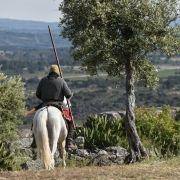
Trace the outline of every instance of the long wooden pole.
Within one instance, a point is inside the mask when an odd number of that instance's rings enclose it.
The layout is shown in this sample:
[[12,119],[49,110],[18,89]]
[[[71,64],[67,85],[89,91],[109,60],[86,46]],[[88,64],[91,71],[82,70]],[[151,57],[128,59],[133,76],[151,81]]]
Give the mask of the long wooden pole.
[[56,48],[54,42],[53,38],[50,27],[48,24],[48,28],[51,40],[53,48],[53,49],[55,56],[56,61],[59,69],[61,79],[62,78],[63,78],[61,69],[59,59],[58,57]]
[[[53,38],[50,27],[48,24],[48,28],[51,40],[53,48],[53,49],[55,56],[56,61],[59,69],[61,79],[62,77],[63,79],[61,68],[60,63],[57,52]],[[71,109],[69,100],[67,100],[67,104],[69,109],[71,119],[72,119],[74,127],[75,129],[75,125],[74,120],[72,114],[72,110]]]

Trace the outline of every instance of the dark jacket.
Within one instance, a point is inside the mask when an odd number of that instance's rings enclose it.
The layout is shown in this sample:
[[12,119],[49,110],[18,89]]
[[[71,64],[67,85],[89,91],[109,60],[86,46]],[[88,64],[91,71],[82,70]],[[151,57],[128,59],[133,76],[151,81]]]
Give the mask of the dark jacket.
[[36,96],[44,102],[48,102],[53,101],[63,102],[64,98],[64,95],[66,98],[70,98],[72,95],[71,91],[64,80],[65,79],[60,78],[56,73],[51,73],[46,77],[42,78],[37,88],[36,95]]

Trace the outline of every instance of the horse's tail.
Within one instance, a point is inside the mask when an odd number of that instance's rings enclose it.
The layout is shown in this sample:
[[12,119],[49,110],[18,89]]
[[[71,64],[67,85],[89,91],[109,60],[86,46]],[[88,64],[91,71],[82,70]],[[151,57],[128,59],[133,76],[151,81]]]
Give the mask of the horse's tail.
[[35,133],[37,148],[39,152],[41,158],[45,167],[45,169],[49,169],[53,168],[53,159],[51,153],[49,142],[48,132],[47,125],[48,117],[48,113],[47,109],[45,109],[41,111],[37,114],[36,123]]

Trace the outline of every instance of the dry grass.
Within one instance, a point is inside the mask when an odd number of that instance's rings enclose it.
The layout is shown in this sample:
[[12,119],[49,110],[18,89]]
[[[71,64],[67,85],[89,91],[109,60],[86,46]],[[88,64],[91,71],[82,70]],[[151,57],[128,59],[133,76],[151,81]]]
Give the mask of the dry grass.
[[130,165],[109,166],[103,167],[97,167],[93,166],[89,167],[70,167],[65,169],[61,168],[57,168],[53,171],[47,171],[43,170],[39,171],[31,171],[9,172],[1,172],[0,175],[0,180],[9,179],[16,179],[20,180],[31,179],[31,180],[38,179],[43,179],[41,180],[47,179],[54,180],[58,179],[65,180],[63,179],[70,180],[79,179],[77,180],[86,179],[104,179],[110,180],[123,179],[152,179],[152,180],[156,179],[179,180],[180,178],[180,157],[166,161],[153,161],[138,163]]

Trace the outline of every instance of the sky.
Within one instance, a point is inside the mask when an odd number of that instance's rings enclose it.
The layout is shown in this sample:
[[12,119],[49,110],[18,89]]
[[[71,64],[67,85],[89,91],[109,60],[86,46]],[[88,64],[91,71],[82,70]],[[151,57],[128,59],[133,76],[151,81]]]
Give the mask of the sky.
[[30,20],[39,21],[54,22],[58,22],[59,18],[61,14],[60,13],[58,10],[59,5],[62,0],[0,0],[0,18],[6,18],[22,20]]

